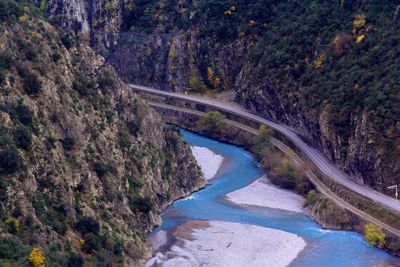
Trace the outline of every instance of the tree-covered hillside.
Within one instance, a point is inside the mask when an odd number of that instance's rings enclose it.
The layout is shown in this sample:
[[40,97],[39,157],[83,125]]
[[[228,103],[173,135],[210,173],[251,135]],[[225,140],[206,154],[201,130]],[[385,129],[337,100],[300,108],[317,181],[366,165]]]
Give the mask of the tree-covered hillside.
[[[169,61],[186,62],[180,58],[188,58],[190,72],[168,77],[164,81],[176,90],[183,90],[173,84],[183,84],[174,79],[186,79],[186,88],[199,89],[190,85],[190,80],[200,78],[210,90],[221,90],[236,89],[237,101],[270,117],[292,124],[316,142],[324,151],[346,169],[367,183],[382,190],[389,184],[400,182],[400,84],[400,7],[398,1],[361,0],[325,1],[321,0],[289,1],[257,0],[214,0],[210,1],[130,1],[131,9],[124,9],[125,20],[122,29],[150,34],[178,36],[182,33],[188,41],[185,57],[171,44],[167,48],[176,53],[170,53]],[[170,71],[174,67],[167,66],[165,71]],[[279,100],[271,103],[275,96]]]
[[[264,0],[242,1],[222,0],[218,1],[196,1],[196,5],[190,1],[165,1],[134,1],[134,8],[126,15],[128,19],[124,25],[126,29],[154,33],[170,33],[199,27],[199,38],[213,37],[218,44],[231,42],[239,38],[255,40],[246,57],[254,69],[251,73],[260,81],[266,76],[277,79],[276,87],[280,86],[280,79],[286,84],[287,79],[294,82],[293,87],[301,88],[307,99],[307,107],[312,108],[332,104],[332,111],[338,115],[334,123],[346,136],[352,129],[350,118],[352,113],[367,110],[379,126],[379,131],[386,131],[395,126],[400,120],[399,89],[400,79],[400,46],[399,29],[400,17],[397,1],[282,1]],[[213,59],[204,55],[209,61],[199,66],[203,74],[203,79],[207,82],[207,67],[212,64]],[[397,132],[392,130],[387,136],[391,136]]]
[[184,143],[176,129],[165,126],[164,121],[120,80],[111,66],[88,46],[75,40],[46,21],[46,1],[41,1],[42,6],[36,7],[29,1],[0,0],[0,225],[0,266],[105,266],[134,265],[145,256],[149,249],[145,242],[145,233],[159,223],[161,210],[175,199],[185,196],[205,184],[189,147]]

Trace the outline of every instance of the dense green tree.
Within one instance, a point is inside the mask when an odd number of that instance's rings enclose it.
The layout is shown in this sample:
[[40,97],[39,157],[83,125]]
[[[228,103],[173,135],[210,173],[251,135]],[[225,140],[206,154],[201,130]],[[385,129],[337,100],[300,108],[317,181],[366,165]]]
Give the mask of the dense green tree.
[[11,149],[7,149],[3,150],[0,150],[0,174],[12,174],[19,170],[22,166],[22,160],[19,155],[17,150]]
[[15,130],[14,137],[15,144],[19,147],[26,150],[30,148],[31,147],[32,139],[32,133],[24,127],[20,127]]
[[82,267],[84,265],[84,261],[83,257],[79,254],[75,253],[73,253],[68,257],[67,266],[70,267]]
[[200,131],[213,132],[217,132],[221,131],[222,127],[224,126],[224,122],[225,118],[222,115],[222,114],[217,111],[210,111],[212,112],[208,112],[199,119],[197,123],[197,127]]
[[381,247],[384,245],[385,241],[385,237],[384,229],[376,225],[371,223],[367,223],[364,227],[364,235],[369,244],[373,246],[377,246]]
[[78,221],[76,225],[76,229],[83,235],[85,235],[89,233],[91,233],[95,235],[98,235],[100,230],[100,225],[98,221],[95,218],[87,216],[82,216]]
[[131,204],[134,210],[137,210],[141,212],[146,214],[150,212],[151,211],[153,207],[153,203],[151,199],[147,197],[141,197],[134,199]]
[[195,76],[191,78],[189,82],[190,84],[190,88],[192,91],[201,93],[205,91],[207,87],[206,86],[202,78],[197,76]]

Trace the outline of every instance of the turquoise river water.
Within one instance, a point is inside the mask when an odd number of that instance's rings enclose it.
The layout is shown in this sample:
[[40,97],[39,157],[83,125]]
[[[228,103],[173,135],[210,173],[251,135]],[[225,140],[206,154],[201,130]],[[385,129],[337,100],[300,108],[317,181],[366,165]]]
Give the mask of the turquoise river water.
[[356,232],[323,230],[318,224],[307,216],[302,214],[273,209],[262,208],[258,209],[246,209],[229,203],[223,199],[226,194],[249,185],[263,174],[263,170],[255,163],[250,153],[240,148],[219,142],[182,130],[182,135],[188,144],[208,148],[215,152],[224,156],[227,160],[215,179],[210,180],[210,185],[188,198],[182,199],[177,201],[163,212],[163,224],[156,229],[157,230],[173,228],[189,220],[216,220],[256,225],[264,227],[277,229],[295,234],[304,238],[308,245],[300,254],[297,259],[292,262],[290,266],[344,266],[348,267],[353,266],[382,266],[389,265],[400,266],[400,258],[392,256],[387,252],[368,246],[361,235]]

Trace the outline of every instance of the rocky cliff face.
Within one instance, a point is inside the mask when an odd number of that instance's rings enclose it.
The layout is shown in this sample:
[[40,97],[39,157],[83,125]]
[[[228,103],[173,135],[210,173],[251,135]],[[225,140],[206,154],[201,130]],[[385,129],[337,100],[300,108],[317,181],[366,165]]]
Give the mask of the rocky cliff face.
[[[91,31],[93,45],[117,70],[121,77],[127,81],[153,86],[167,90],[180,91],[194,89],[201,92],[206,88],[217,91],[235,88],[237,101],[248,108],[273,119],[289,124],[310,140],[343,169],[357,180],[385,193],[392,194],[385,187],[400,182],[400,142],[400,112],[397,104],[400,100],[397,82],[399,61],[397,41],[399,20],[396,14],[397,7],[395,3],[378,4],[373,0],[365,0],[353,5],[343,0],[342,4],[290,1],[275,4],[264,0],[252,3],[221,1],[212,2],[200,1],[150,1],[146,2],[122,0],[113,6],[107,1],[96,1],[96,7],[87,0],[86,14],[94,14]],[[53,13],[68,15],[64,12]]]
[[[160,222],[159,212],[175,199],[185,196],[205,185],[200,170],[188,147],[180,137],[178,131],[166,126],[157,114],[130,90],[118,77],[111,66],[87,46],[59,34],[53,26],[38,18],[28,8],[0,24],[0,73],[0,176],[0,244],[14,247],[11,251],[2,250],[0,263],[22,265],[26,264],[27,255],[32,247],[38,247],[44,254],[47,266],[81,266],[82,259],[99,267],[124,262],[130,267],[147,253],[147,247],[144,242],[144,233]],[[61,5],[59,0],[53,10],[61,10],[81,22],[84,31],[89,20],[85,10],[87,2],[73,1]],[[71,20],[65,19],[65,25],[71,26]]]
[[343,136],[338,128],[331,122],[336,118],[329,105],[321,109],[309,109],[305,103],[307,100],[304,96],[298,95],[293,99],[281,94],[278,94],[277,89],[272,89],[270,83],[266,82],[259,86],[245,89],[240,92],[240,97],[244,106],[259,113],[292,126],[300,133],[315,144],[327,157],[334,161],[344,170],[359,182],[367,184],[377,189],[385,191],[385,187],[395,182],[397,173],[398,163],[396,159],[392,159],[391,162],[383,162],[382,159],[388,156],[381,148],[375,146],[372,142],[379,135],[369,120],[366,111],[359,114],[354,114],[351,119],[351,123],[354,128],[347,138]]
[[[190,78],[195,77],[207,76],[207,66],[219,70],[215,76],[219,80],[217,88],[231,88],[234,84],[237,76],[240,72],[243,64],[246,46],[250,45],[248,40],[238,40],[228,44],[219,44],[218,40],[201,39],[198,29],[194,28],[188,31],[180,30],[169,25],[168,19],[174,15],[167,13],[162,14],[159,22],[155,22],[154,31],[145,30],[151,25],[141,25],[137,26],[132,21],[137,15],[133,10],[142,8],[134,1],[127,1],[111,2],[106,0],[93,2],[87,0],[75,4],[62,1],[50,1],[49,10],[51,17],[60,23],[62,27],[75,33],[82,38],[87,39],[91,35],[91,43],[98,52],[103,55],[125,81],[159,87],[166,90],[181,91],[190,88]],[[177,3],[171,2],[171,6],[175,7],[178,14],[184,14],[189,11],[185,7],[185,1]],[[159,1],[160,7],[167,4]],[[194,12],[187,16],[195,16]],[[90,25],[88,31],[86,25]]]
[[90,20],[91,16],[88,11],[89,9],[89,2],[84,0],[60,1],[55,0],[53,1],[49,1],[49,12],[52,14],[56,14],[59,22],[62,27],[71,31],[77,32],[81,32],[85,34],[90,33],[91,29]]

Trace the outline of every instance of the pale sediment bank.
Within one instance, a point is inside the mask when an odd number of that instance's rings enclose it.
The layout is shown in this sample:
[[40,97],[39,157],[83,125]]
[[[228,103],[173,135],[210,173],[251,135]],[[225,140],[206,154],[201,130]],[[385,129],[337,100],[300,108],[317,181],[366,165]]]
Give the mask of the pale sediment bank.
[[304,211],[303,207],[305,199],[294,193],[287,190],[281,189],[275,186],[270,183],[265,175],[264,175],[248,186],[230,193],[225,196],[227,200],[234,203],[238,205],[251,205],[285,210],[295,212],[303,213]]
[[193,155],[196,159],[199,165],[204,176],[207,180],[214,178],[220,168],[222,163],[224,159],[224,157],[220,155],[215,153],[209,149],[204,147],[195,146],[191,146],[192,153]]
[[[154,257],[147,262],[145,266],[229,266],[233,267],[240,266],[288,266],[306,246],[306,242],[300,237],[294,234],[285,232],[278,230],[252,225],[217,221],[198,221],[192,220],[178,227],[172,234],[176,239],[174,243],[165,251],[157,252]],[[152,244],[156,247],[160,247],[160,244]]]

